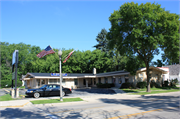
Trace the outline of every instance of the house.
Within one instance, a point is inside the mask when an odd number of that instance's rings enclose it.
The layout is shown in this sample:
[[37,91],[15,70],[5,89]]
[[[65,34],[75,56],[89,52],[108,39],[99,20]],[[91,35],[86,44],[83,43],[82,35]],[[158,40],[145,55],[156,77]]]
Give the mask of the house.
[[[122,70],[123,71],[116,71],[112,72],[100,73],[96,74],[96,70],[94,67],[93,72],[94,73],[63,73],[62,75],[63,80],[62,81],[62,86],[67,87],[73,89],[87,87],[96,87],[96,84],[99,83],[114,83],[115,85],[115,87],[120,87],[122,83],[127,82],[128,82],[130,73]],[[45,84],[60,84],[60,79],[58,73],[28,73],[21,79],[25,81],[25,87],[28,88],[37,88]]]
[[[154,81],[160,85],[162,85],[164,81],[168,80],[169,74],[168,75],[169,69],[164,67],[163,68],[161,67],[149,67],[149,71],[150,81]],[[138,82],[147,81],[146,68],[142,68],[136,71],[136,75],[134,76],[130,76],[130,78],[129,82],[132,82],[135,86],[137,83]]]
[[176,65],[168,65],[163,67],[168,67],[169,69],[169,78],[170,80],[175,79],[177,78],[180,83],[180,65],[178,64],[174,64]]

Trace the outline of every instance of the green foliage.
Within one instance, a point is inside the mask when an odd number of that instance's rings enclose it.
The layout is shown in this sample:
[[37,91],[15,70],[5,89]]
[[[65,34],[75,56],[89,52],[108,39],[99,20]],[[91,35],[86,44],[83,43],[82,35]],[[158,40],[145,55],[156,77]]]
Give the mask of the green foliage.
[[169,82],[168,81],[164,81],[164,85],[162,86],[167,87],[168,87]]
[[114,84],[113,83],[109,83],[101,84],[103,83],[98,83],[95,85],[99,88],[109,88],[114,87]]
[[107,39],[109,40],[108,45],[109,49],[117,49],[120,54],[123,55],[129,56],[133,54],[137,56],[143,61],[146,66],[147,70],[147,81],[148,87],[147,85],[148,90],[146,91],[150,91],[149,70],[149,64],[153,58],[153,56],[159,54],[159,47],[165,53],[164,56],[167,59],[171,59],[173,63],[177,63],[177,62],[179,58],[179,23],[179,15],[171,13],[168,12],[170,11],[165,11],[165,9],[161,8],[161,5],[153,3],[153,4],[147,2],[146,4],[141,3],[143,4],[138,5],[138,3],[130,2],[132,3],[126,3],[121,6],[119,10],[113,12],[109,18],[110,23],[111,21],[111,26],[110,30],[107,35]]
[[141,88],[146,88],[147,84],[147,82],[138,82],[136,87]]
[[[59,62],[58,49],[52,49],[56,52],[53,54],[48,55],[42,58],[38,58],[36,55],[42,51],[39,47],[35,46],[27,45],[22,43],[16,44],[11,44],[4,42],[0,42],[1,50],[1,64],[0,68],[1,78],[1,87],[5,87],[8,83],[7,87],[11,87],[12,73],[12,55],[14,51],[15,50],[19,50],[18,74],[17,76],[18,82],[18,86],[21,86],[21,81],[18,80],[24,75],[29,72],[40,73],[55,73],[59,72]],[[88,51],[75,51],[72,55],[67,61],[66,63],[62,63],[62,72],[65,73],[92,73],[93,68],[96,68],[98,73],[109,72],[107,71],[112,71],[112,67],[113,63],[110,56],[100,50],[96,49],[98,50],[91,51],[87,50]],[[73,49],[65,50],[67,49],[62,49],[63,54],[62,55],[62,62]]]
[[170,80],[170,86],[172,87],[176,87],[176,86],[178,83],[178,79],[177,78],[175,79]]
[[150,84],[151,89],[152,88],[157,87],[155,88],[160,88],[160,85],[153,80],[152,80]]
[[107,33],[106,29],[102,29],[100,33],[97,35],[96,40],[98,43],[98,44],[94,46],[95,48],[100,50],[104,52],[108,52],[109,50],[107,46],[108,42],[107,38],[106,37]]
[[120,89],[129,88],[133,88],[134,87],[132,83],[128,82],[124,83],[123,83],[120,88]]

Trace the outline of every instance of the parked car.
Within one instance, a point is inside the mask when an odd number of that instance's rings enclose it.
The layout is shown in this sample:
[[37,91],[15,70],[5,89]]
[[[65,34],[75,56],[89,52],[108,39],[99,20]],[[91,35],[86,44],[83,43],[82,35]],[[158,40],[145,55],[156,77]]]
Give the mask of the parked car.
[[[44,85],[41,87],[37,89],[29,89],[26,91],[26,95],[31,96],[35,96],[33,97],[37,98],[41,96],[57,96],[55,95],[59,96],[60,94],[60,85],[54,84],[47,84],[49,85]],[[62,96],[64,96],[64,95],[72,93],[71,89],[62,87]]]

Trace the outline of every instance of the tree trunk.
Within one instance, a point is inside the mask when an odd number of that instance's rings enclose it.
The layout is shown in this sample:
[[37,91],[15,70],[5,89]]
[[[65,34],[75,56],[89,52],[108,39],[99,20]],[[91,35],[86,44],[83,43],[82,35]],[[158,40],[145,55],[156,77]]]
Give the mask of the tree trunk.
[[146,65],[146,69],[147,81],[147,91],[145,92],[151,92],[150,88],[150,84],[149,73],[149,64]]

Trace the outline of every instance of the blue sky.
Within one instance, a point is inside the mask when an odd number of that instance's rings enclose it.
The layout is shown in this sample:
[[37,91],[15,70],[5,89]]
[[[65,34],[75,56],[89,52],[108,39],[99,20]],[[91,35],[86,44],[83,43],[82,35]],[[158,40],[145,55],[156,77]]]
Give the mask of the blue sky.
[[[81,51],[94,50],[93,46],[97,44],[96,39],[97,34],[104,28],[108,30],[111,26],[108,19],[114,10],[118,10],[121,5],[126,2],[132,2],[130,1],[126,1],[116,0],[112,1],[104,0],[95,0],[91,1],[79,0],[69,0],[65,1],[59,0],[41,0],[37,1],[33,0],[15,0],[17,1],[10,0],[4,1],[6,0],[1,0],[1,42],[17,43],[24,42],[22,43],[38,46],[42,49],[46,48],[49,44],[53,48],[77,49]],[[161,0],[154,2],[162,5],[160,6],[165,9],[170,11],[170,13],[174,13],[179,14],[179,0],[173,0],[169,1],[165,0]],[[150,1],[132,1],[139,4],[149,2],[153,3],[154,0]],[[154,60],[159,59],[161,56],[157,56]]]

